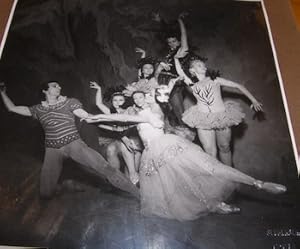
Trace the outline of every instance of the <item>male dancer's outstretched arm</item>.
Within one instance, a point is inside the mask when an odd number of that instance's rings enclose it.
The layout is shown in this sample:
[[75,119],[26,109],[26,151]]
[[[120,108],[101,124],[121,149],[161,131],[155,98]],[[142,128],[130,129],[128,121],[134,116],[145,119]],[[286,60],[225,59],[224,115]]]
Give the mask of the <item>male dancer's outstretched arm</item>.
[[25,116],[32,116],[32,115],[28,107],[26,106],[16,106],[8,96],[7,97],[5,83],[1,82],[0,85],[0,92],[2,99],[4,103],[4,104],[8,110],[8,111],[12,112]]
[[[88,118],[89,114],[81,108],[80,102],[74,99],[69,99],[65,97],[61,97],[60,93],[61,87],[56,81],[47,83],[48,89],[43,91],[46,97],[46,101],[40,105],[32,106],[34,107],[20,106],[16,106],[7,95],[4,83],[0,84],[0,90],[1,96],[5,105],[8,110],[25,116],[32,116],[38,119],[40,115],[38,114],[42,112],[44,118],[47,114],[47,120],[53,119],[54,111],[59,112],[68,118],[69,122],[69,127],[65,127],[66,134],[63,141],[59,138],[50,139],[46,140],[46,149],[44,161],[41,171],[40,180],[40,196],[43,198],[51,198],[55,192],[57,183],[61,172],[63,160],[62,160],[59,148],[61,149],[68,148],[68,157],[88,168],[90,173],[91,172],[98,176],[107,178],[112,185],[125,191],[130,193],[139,198],[139,190],[132,184],[128,178],[119,171],[111,167],[99,153],[89,147],[81,140],[75,125],[72,115],[75,115],[80,118]],[[57,103],[61,103],[64,108],[47,110],[49,105],[55,106]],[[55,130],[58,126],[53,126],[53,122],[44,122],[45,126],[50,127]],[[39,107],[44,104],[45,106],[43,110]],[[65,101],[59,101],[60,97]],[[53,131],[51,135],[53,136]]]

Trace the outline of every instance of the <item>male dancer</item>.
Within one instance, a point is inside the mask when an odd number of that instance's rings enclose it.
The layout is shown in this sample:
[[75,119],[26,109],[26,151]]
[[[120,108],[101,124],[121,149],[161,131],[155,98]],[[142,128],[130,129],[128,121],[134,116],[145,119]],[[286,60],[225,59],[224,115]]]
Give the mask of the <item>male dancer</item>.
[[[180,59],[181,64],[185,64],[188,63],[191,54],[189,50],[187,35],[186,29],[184,24],[183,19],[187,13],[181,13],[177,19],[180,29],[180,38],[176,32],[168,32],[165,37],[169,49],[164,61],[159,64],[157,68],[155,73],[155,77],[158,78],[158,84],[168,85],[169,80],[173,78],[177,78],[178,76],[175,66],[174,55],[179,52],[182,56]],[[177,119],[178,124],[182,125],[184,124],[181,119],[183,113],[185,109],[195,104],[191,98],[188,95],[184,97],[185,88],[185,84],[177,84],[174,88],[170,97],[169,101],[172,107],[174,113]],[[164,23],[159,14],[160,13],[154,13],[154,20],[158,22]]]
[[31,116],[40,122],[45,132],[45,147],[46,147],[44,160],[40,176],[40,195],[44,198],[51,198],[55,192],[57,183],[62,170],[63,163],[63,159],[70,158],[84,166],[90,172],[98,176],[107,178],[112,185],[130,193],[139,198],[139,190],[119,171],[110,166],[100,154],[86,145],[81,139],[78,131],[75,125],[75,116],[81,118],[86,118],[90,115],[82,108],[82,104],[77,100],[73,98],[68,98],[61,95],[61,86],[56,82],[49,82],[44,84],[42,90],[47,99],[40,104],[29,107],[25,106],[16,106],[7,95],[4,83],[0,83],[0,90],[1,96],[6,107],[10,111],[25,116]]

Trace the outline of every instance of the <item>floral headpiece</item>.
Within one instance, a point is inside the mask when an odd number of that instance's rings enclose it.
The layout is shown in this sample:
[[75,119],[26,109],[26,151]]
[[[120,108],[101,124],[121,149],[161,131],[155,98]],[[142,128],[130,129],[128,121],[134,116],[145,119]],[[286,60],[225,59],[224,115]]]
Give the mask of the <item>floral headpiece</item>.
[[150,64],[154,66],[155,66],[155,65],[157,62],[157,60],[152,57],[149,56],[149,57],[142,58],[137,61],[137,68],[140,69],[146,64]]
[[155,89],[159,86],[156,80],[153,80],[141,79],[137,82],[134,82],[126,87],[124,91],[123,89],[123,93],[124,95],[129,97],[132,96],[133,93],[137,91],[144,92],[145,94],[150,93],[151,93],[153,89]]
[[123,85],[117,85],[119,86],[109,87],[110,88],[106,89],[104,95],[103,93],[103,98],[105,101],[109,101],[111,100],[113,96],[118,95],[122,95],[125,88]]

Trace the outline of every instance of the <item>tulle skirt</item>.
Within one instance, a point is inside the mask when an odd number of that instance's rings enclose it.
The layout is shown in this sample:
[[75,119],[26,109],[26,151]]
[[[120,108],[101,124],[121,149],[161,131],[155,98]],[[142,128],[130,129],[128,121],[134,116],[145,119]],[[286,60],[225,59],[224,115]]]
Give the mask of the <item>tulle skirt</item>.
[[222,129],[237,125],[242,122],[245,116],[239,104],[233,101],[226,101],[225,104],[225,111],[221,112],[211,112],[207,113],[200,110],[198,105],[195,105],[186,110],[183,114],[182,117],[183,122],[192,128],[198,128],[210,130],[213,129]]
[[[192,220],[198,217],[215,211],[218,204],[228,198],[236,187],[235,180],[239,182],[245,175],[229,166],[222,165],[219,161],[205,153],[199,146],[181,137],[170,134],[165,134],[156,139],[152,140],[145,149],[142,155],[140,171],[141,211],[145,215],[155,215],[166,218],[181,220]],[[250,180],[245,176],[245,182]]]
[[[105,137],[101,136],[102,137],[98,137],[98,142],[99,146],[107,147],[108,145],[117,141],[121,141],[121,139],[113,138],[109,137]],[[134,151],[138,152],[142,152],[143,150],[143,146],[142,142],[139,137],[138,137],[133,136],[128,138],[134,143],[136,149]]]

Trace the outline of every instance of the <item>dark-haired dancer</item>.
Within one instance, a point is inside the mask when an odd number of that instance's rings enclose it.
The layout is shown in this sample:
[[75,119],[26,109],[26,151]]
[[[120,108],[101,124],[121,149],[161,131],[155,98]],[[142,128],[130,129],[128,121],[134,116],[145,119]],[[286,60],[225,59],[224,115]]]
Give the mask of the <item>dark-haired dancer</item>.
[[[121,166],[119,156],[122,156],[124,160],[129,173],[129,177],[133,184],[136,184],[138,181],[138,175],[137,171],[139,166],[140,156],[141,156],[142,146],[138,136],[132,136],[134,127],[114,126],[101,124],[97,127],[108,130],[116,131],[117,139],[111,139],[107,145],[106,151],[107,159],[111,166],[119,170]],[[95,82],[90,82],[90,87],[97,90],[96,95],[96,105],[104,114],[117,113],[121,114],[124,113],[134,114],[131,112],[131,108],[123,108],[126,100],[124,94],[121,92],[116,92],[112,94],[111,98],[112,108],[108,108],[102,101],[102,90],[100,86]],[[99,139],[99,144],[101,144],[103,139],[101,136]],[[126,135],[132,135],[129,137]]]
[[190,75],[197,77],[198,82],[194,84],[182,69],[181,65],[178,58],[180,56],[179,52],[175,57],[175,63],[178,74],[183,77],[186,84],[191,86],[192,91],[198,103],[183,112],[182,119],[189,127],[197,129],[198,136],[204,150],[213,157],[217,157],[217,147],[219,150],[219,157],[222,162],[227,165],[232,165],[232,155],[230,146],[231,136],[231,127],[240,123],[245,116],[238,103],[231,101],[224,102],[221,93],[221,86],[233,87],[239,89],[252,103],[251,107],[256,111],[262,111],[262,104],[257,101],[254,97],[244,86],[219,77],[212,79],[206,76],[207,69],[204,62],[197,58],[192,59],[189,68]]
[[125,90],[123,92],[126,96],[131,97],[132,93],[138,89],[138,90],[146,92],[148,97],[148,101],[150,102],[154,102],[154,99],[155,89],[159,86],[157,80],[155,76],[155,66],[156,60],[151,57],[145,57],[145,51],[137,47],[136,51],[138,52],[142,52],[142,56],[141,57],[138,61],[138,67],[139,71],[138,76],[138,81],[130,84],[126,86]]
[[70,158],[84,166],[90,172],[98,176],[107,178],[111,184],[138,197],[139,197],[139,190],[119,171],[110,166],[100,154],[86,145],[81,139],[78,131],[75,125],[75,116],[81,118],[86,118],[90,115],[82,109],[82,104],[77,100],[73,98],[68,98],[61,95],[61,86],[56,82],[48,82],[42,90],[45,95],[46,100],[37,105],[29,107],[25,106],[16,106],[7,95],[4,83],[2,83],[1,92],[1,96],[5,105],[9,111],[25,116],[31,116],[40,122],[45,132],[45,147],[46,147],[43,165],[41,170],[40,179],[40,193],[41,197],[46,198],[52,197],[56,190],[58,181],[63,167],[63,159]]
[[[165,84],[159,85],[157,81],[157,76],[154,71],[156,62],[156,60],[151,57],[146,57],[146,52],[140,48],[136,48],[136,52],[141,53],[141,58],[138,62],[139,74],[139,80],[127,86],[124,92],[126,96],[131,97],[133,93],[137,91],[145,94],[147,104],[151,104],[155,103],[155,94],[156,94],[155,90],[158,89],[162,92],[166,92],[171,93],[183,79],[178,76],[176,78],[172,77],[168,79],[168,80]],[[169,102],[164,104],[165,109],[168,109],[165,116],[165,133],[176,134],[183,137],[193,141],[195,137],[195,132],[185,126],[180,126],[172,121],[174,120],[174,116],[170,114],[170,106]],[[134,105],[135,110],[139,111],[144,109],[136,105]],[[181,55],[185,53],[185,51],[179,50]]]
[[[177,34],[177,32],[173,31],[172,32],[168,31],[165,37],[169,50],[163,61],[159,64],[156,70],[155,75],[160,85],[167,85],[170,79],[179,77],[175,67],[174,59],[174,55],[179,51],[185,55],[180,58],[180,63],[184,64],[188,63],[190,55],[186,29],[184,24],[183,19],[187,13],[181,13],[177,19],[179,26],[180,30],[180,34]],[[170,103],[172,107],[173,112],[175,115],[177,120],[176,123],[182,125],[183,123],[181,117],[185,109],[193,104],[193,100],[186,93],[184,84],[177,84],[171,94],[170,99]],[[155,14],[155,21],[161,21],[159,14]]]
[[[229,205],[224,202],[234,189],[234,183],[240,183],[250,185],[262,190],[265,190],[271,193],[278,194],[286,191],[285,186],[279,184],[264,182],[253,178],[233,168],[223,164],[203,151],[199,146],[181,137],[170,134],[164,134],[163,127],[163,114],[158,104],[154,103],[141,111],[136,116],[132,116],[123,114],[102,114],[91,117],[86,121],[91,122],[134,122],[138,123],[138,130],[145,147],[142,156],[140,170],[140,178],[141,210],[144,215],[155,215],[166,218],[181,220],[193,220],[200,216],[213,212],[224,214],[239,212],[239,208]],[[134,92],[133,99],[136,105],[143,107],[147,101],[143,92]],[[166,100],[167,96],[163,97],[160,91],[159,96],[159,100]]]

